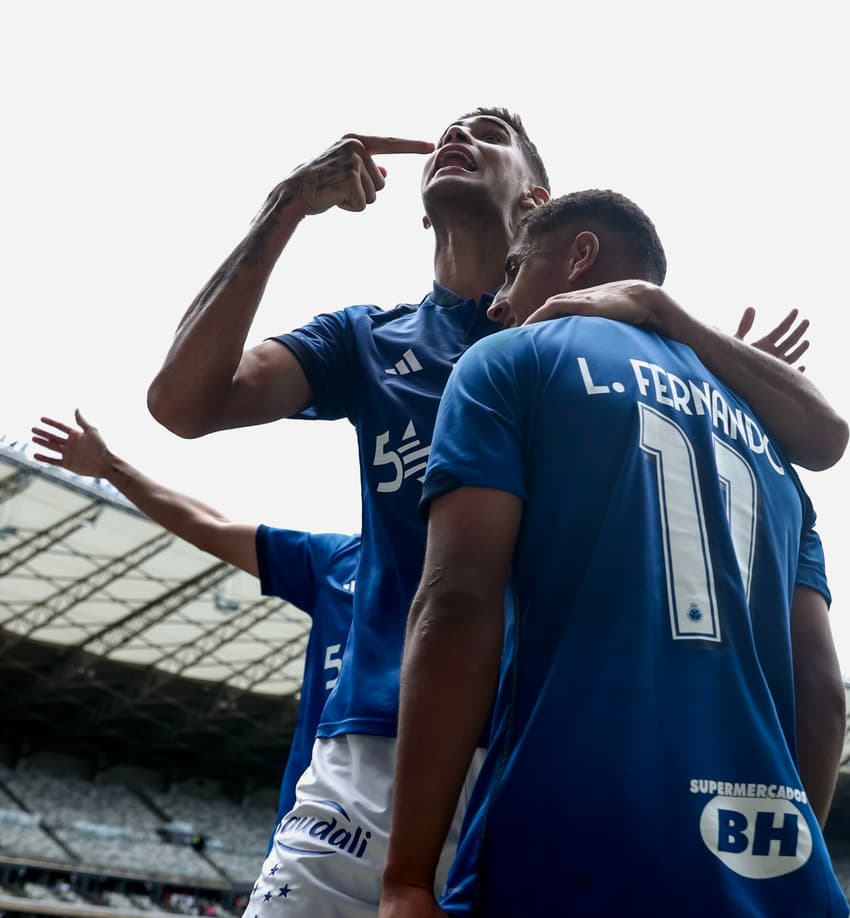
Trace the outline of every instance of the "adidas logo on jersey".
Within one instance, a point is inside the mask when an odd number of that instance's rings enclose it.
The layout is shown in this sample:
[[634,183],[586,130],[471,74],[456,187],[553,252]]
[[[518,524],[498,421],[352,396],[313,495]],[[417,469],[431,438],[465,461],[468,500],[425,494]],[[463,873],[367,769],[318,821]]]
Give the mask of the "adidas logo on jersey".
[[407,349],[404,353],[399,361],[391,368],[385,369],[385,373],[391,375],[405,375],[422,370],[422,366],[414,353],[411,349]]

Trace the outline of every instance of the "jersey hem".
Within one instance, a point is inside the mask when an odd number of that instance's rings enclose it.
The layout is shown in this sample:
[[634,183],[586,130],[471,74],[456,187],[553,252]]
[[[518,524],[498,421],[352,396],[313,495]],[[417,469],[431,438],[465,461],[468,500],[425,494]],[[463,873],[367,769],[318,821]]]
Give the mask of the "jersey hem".
[[342,721],[319,724],[316,735],[320,738],[329,738],[349,734],[362,734],[389,737],[395,737],[397,733],[397,724],[394,720],[390,722],[384,719],[358,718],[350,718]]

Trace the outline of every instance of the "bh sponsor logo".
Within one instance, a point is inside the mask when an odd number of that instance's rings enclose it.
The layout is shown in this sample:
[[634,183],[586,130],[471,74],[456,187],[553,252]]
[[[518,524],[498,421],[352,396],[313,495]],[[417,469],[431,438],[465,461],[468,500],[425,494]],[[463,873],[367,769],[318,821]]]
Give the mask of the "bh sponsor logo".
[[690,782],[690,793],[710,795],[700,815],[700,834],[705,845],[723,864],[738,875],[752,879],[769,879],[787,874],[802,867],[809,859],[812,849],[812,835],[800,806],[808,806],[806,795],[801,789],[783,785],[771,785],[695,779]]
[[305,800],[299,802],[299,812],[312,807],[318,811],[318,815],[298,815],[292,812],[283,818],[275,837],[275,845],[296,853],[315,856],[325,856],[337,853],[344,853],[358,859],[362,858],[367,848],[372,833],[354,824],[340,803],[328,800]]

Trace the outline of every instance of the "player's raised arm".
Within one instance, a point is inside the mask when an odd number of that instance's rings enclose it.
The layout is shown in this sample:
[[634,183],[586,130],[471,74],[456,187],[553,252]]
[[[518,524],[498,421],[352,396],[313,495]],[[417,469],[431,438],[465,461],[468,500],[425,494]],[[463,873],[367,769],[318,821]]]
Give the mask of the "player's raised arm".
[[614,282],[554,296],[527,319],[528,323],[566,315],[597,315],[643,326],[688,345],[713,373],[748,402],[793,463],[812,470],[828,469],[840,460],[846,449],[850,432],[847,421],[836,412],[813,383],[791,364],[803,353],[795,337],[792,350],[786,349],[787,340],[780,342],[783,327],[789,330],[796,314],[790,313],[777,328],[751,346],[741,339],[750,328],[743,317],[736,337],[704,324],[686,311],[662,288],[646,282],[629,280]]
[[348,211],[360,211],[376,200],[377,193],[384,187],[386,171],[375,163],[373,155],[432,152],[434,145],[426,141],[348,134],[312,161],[298,167],[271,192],[246,235],[210,279],[184,314],[161,368],[148,389],[148,405],[152,415],[172,432],[185,437],[197,437],[212,431],[262,423],[297,413],[310,403],[313,395],[298,360],[286,349],[271,341],[244,352],[244,345],[271,272],[298,224],[305,216],[319,214],[335,206]]
[[78,429],[47,417],[40,418],[44,427],[32,427],[33,443],[56,454],[34,453],[34,459],[78,474],[107,480],[142,512],[169,531],[199,548],[258,577],[258,564],[255,544],[256,526],[233,523],[218,511],[196,499],[170,489],[148,477],[111,451],[97,429],[76,410]]

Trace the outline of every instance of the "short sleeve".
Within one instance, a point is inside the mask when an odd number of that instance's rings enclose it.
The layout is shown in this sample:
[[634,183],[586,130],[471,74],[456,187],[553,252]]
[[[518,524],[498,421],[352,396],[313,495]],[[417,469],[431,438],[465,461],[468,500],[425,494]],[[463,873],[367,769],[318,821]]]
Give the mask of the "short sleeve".
[[799,558],[796,579],[796,584],[808,587],[822,594],[828,606],[831,606],[832,599],[826,576],[824,553],[821,540],[819,535],[812,525],[804,528],[801,538]]
[[802,505],[802,517],[800,543],[795,584],[808,587],[822,594],[829,607],[832,599],[826,576],[824,551],[820,537],[815,528],[817,516],[813,505],[796,471],[790,466],[790,474],[796,486]]
[[320,593],[324,584],[335,573],[335,560],[357,540],[356,536],[328,533],[317,534],[306,532],[268,527],[261,524],[256,532],[256,547],[262,595],[280,597],[312,616]]
[[358,378],[352,363],[353,350],[350,308],[316,316],[313,321],[291,332],[272,338],[290,349],[299,361],[304,371],[313,393],[313,405],[298,416],[303,418],[332,420],[352,416],[354,408],[351,380]]
[[523,457],[528,411],[527,399],[534,397],[537,363],[532,341],[523,328],[500,332],[476,343],[461,358],[453,369],[440,403],[419,510],[426,516],[430,502],[448,491],[467,486],[491,488],[511,492],[524,500],[527,494]]

